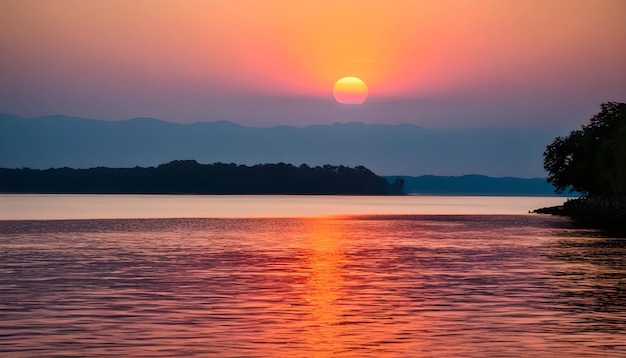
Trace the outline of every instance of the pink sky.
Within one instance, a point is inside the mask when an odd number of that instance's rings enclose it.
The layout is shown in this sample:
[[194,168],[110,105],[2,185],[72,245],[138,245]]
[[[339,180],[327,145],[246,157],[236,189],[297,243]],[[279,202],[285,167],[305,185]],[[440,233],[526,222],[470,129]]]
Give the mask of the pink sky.
[[[432,128],[545,126],[572,129],[587,121],[605,101],[626,101],[626,2],[622,0],[432,1],[317,0],[313,1],[247,0],[230,1],[171,0],[1,0],[0,13],[0,111],[29,117],[56,113],[111,121],[141,116],[179,122],[229,120],[252,126],[295,125],[357,121],[372,123],[413,123]],[[336,103],[331,92],[335,81],[344,76],[357,76],[366,82],[370,96],[364,105],[344,105]]]

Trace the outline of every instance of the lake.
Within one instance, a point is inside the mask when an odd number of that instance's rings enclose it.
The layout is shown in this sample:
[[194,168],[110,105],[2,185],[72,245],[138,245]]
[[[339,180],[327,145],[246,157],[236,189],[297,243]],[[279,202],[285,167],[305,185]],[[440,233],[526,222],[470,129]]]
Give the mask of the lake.
[[525,357],[529,356],[624,357],[626,352],[626,239],[604,237],[600,232],[578,228],[566,218],[528,214],[528,210],[561,203],[565,198],[400,196],[396,197],[332,196],[0,195],[0,356],[21,357],[127,356],[304,357]]

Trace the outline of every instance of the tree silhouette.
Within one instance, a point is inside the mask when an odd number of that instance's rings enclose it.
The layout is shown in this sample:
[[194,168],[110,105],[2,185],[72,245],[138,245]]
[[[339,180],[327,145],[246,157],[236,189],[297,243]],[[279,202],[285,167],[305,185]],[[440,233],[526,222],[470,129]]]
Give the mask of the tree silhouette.
[[581,129],[573,131],[566,137],[558,137],[546,149],[544,153],[544,167],[549,174],[547,180],[555,186],[558,193],[566,190],[577,191],[586,196],[626,197],[626,103],[608,102],[601,105],[601,111],[592,117],[588,125],[583,125]]
[[402,183],[395,183],[393,187],[383,178],[376,175],[366,168],[361,166],[354,168],[326,165],[322,167],[311,167],[304,165],[297,167],[286,163],[256,165],[252,166],[218,163],[206,165],[200,164],[193,160],[176,160],[153,168],[107,168],[77,169],[66,168],[42,170],[22,169],[0,169],[0,192],[45,193],[161,193],[184,194],[385,194],[402,191]]

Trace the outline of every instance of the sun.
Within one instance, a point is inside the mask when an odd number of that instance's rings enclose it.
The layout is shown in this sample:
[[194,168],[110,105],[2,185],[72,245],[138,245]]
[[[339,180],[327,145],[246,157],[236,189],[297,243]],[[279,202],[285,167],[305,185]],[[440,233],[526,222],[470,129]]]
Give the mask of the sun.
[[364,103],[368,96],[368,87],[362,80],[356,77],[348,76],[350,77],[344,77],[340,79],[334,84],[333,91],[334,96],[337,102],[343,104],[360,104]]

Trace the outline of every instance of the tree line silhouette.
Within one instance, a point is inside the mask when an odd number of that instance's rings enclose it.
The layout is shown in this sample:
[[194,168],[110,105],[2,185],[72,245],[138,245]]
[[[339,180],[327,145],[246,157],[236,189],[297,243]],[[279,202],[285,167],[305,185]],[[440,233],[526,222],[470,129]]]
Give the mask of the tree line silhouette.
[[0,169],[0,192],[11,193],[82,193],[121,194],[125,193],[150,194],[162,193],[175,194],[377,194],[398,194],[402,192],[403,181],[399,178],[392,185],[363,166],[352,167],[327,165],[312,167],[305,164],[298,166],[283,163],[273,164],[262,164],[251,166],[219,163],[211,164],[200,164],[193,160],[177,160],[156,167],[71,169],[65,168],[38,170],[26,168],[18,169]]
[[621,236],[626,235],[626,103],[608,102],[601,105],[601,111],[592,117],[588,125],[583,125],[581,129],[572,131],[568,136],[556,138],[544,151],[544,167],[549,174],[547,180],[554,185],[557,191],[562,192],[568,190],[581,193],[583,197],[573,200],[569,200],[561,206],[539,209],[535,212],[568,216],[585,225],[597,227]]
[[544,153],[544,167],[549,174],[547,181],[553,184],[559,193],[567,190],[581,192],[583,196],[602,197],[626,197],[626,103],[608,102],[601,105],[601,111],[592,117],[589,124],[583,125],[581,129],[572,131],[568,136],[556,138],[546,149]]

